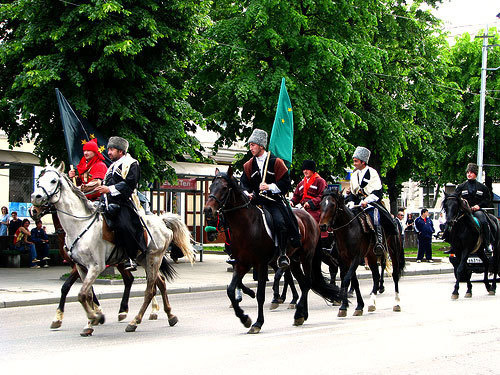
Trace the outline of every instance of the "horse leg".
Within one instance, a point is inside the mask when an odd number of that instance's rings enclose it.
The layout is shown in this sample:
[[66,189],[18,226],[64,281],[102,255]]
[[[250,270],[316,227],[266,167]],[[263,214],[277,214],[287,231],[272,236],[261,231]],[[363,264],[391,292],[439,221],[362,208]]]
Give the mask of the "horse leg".
[[122,276],[123,281],[124,285],[124,292],[121,300],[118,318],[118,321],[122,321],[126,319],[129,308],[128,303],[129,301],[131,288],[134,280],[134,276],[129,270],[125,270],[124,265],[120,263],[117,267],[118,270]]
[[[170,326],[174,326],[178,321],[178,319],[175,315],[171,313],[171,306],[169,302],[166,285],[166,281],[164,277],[162,275],[158,275],[157,281],[157,285],[159,289],[162,296],[163,304],[165,313],[167,314],[168,320]],[[156,300],[153,296],[153,301],[156,302]]]
[[[341,284],[341,288],[347,291],[347,289],[351,283],[351,280],[357,268],[361,261],[361,257],[357,256],[351,261],[351,264],[346,274],[345,275]],[[346,292],[338,312],[338,317],[346,317],[347,313],[348,303],[348,294]]]
[[279,305],[279,304],[283,303],[283,299],[280,300],[279,287],[279,283],[284,271],[282,271],[284,270],[273,265],[273,269],[275,270],[273,285],[272,290],[273,288],[273,300],[271,301],[270,310],[278,309]]
[[361,294],[360,289],[359,282],[356,274],[354,274],[351,281],[355,291],[357,300],[357,305],[354,313],[353,316],[359,316],[363,315],[364,302]]
[[241,282],[240,283],[238,287],[243,293],[251,297],[251,298],[255,298],[256,296],[255,292],[251,289],[245,285]]
[[395,303],[393,307],[393,311],[396,312],[401,312],[400,302],[399,291],[399,279],[401,272],[399,269],[400,266],[399,261],[393,263],[393,271],[392,276],[394,284],[395,292]]
[[372,292],[370,294],[370,302],[368,308],[368,312],[374,312],[376,309],[376,297],[378,290],[380,280],[380,276],[377,263],[375,261],[375,264],[370,264],[369,266],[371,270],[372,274],[373,284]]
[[[94,304],[93,299],[92,285],[97,277],[103,270],[105,266],[90,266],[86,273],[79,265],[75,265],[82,280],[82,286],[78,295],[78,299],[87,314],[88,322],[89,326],[94,326],[100,324],[104,324],[105,318],[102,312],[98,312],[93,308]],[[83,336],[89,336],[94,332],[92,327],[87,326],[80,335]]]
[[238,263],[234,266],[232,279],[230,283],[227,288],[227,294],[232,306],[236,316],[240,319],[241,323],[247,328],[251,327],[252,322],[250,317],[244,314],[244,312],[239,305],[239,302],[236,300],[235,295],[236,288],[242,281],[243,276],[250,270],[248,266],[243,267]]
[[[290,267],[293,275],[297,281],[301,290],[301,295],[299,300],[296,306],[296,311],[294,317],[294,325],[298,326],[302,325],[307,318],[307,296],[308,286],[306,281],[306,277],[302,271],[300,264],[296,262],[292,262]],[[309,290],[311,286],[309,282]]]
[[145,263],[146,265],[145,269],[146,273],[147,284],[145,290],[143,303],[138,313],[135,317],[127,326],[125,330],[127,332],[134,332],[142,321],[145,312],[152,300],[156,293],[156,286],[161,260],[162,262],[163,253],[155,254],[149,252]]
[[477,254],[478,257],[482,260],[484,267],[484,274],[483,281],[485,285],[487,292],[490,293],[490,285],[488,277],[489,269],[489,260],[482,249],[480,249]]
[[61,296],[54,320],[52,322],[50,328],[52,329],[56,329],[61,327],[64,314],[64,308],[67,296],[72,286],[79,277],[78,271],[74,267],[69,276],[61,288]]
[[380,279],[379,283],[378,292],[380,294],[384,293],[385,289],[384,284],[384,273],[386,266],[386,259],[385,254],[381,257],[380,264]]
[[467,291],[465,295],[464,294],[464,298],[471,298],[472,296],[472,284],[470,280],[471,276],[471,273],[467,281]]
[[288,307],[288,309],[295,309],[299,296],[296,288],[294,282],[292,274],[290,270],[286,270],[285,273],[285,281],[290,285],[290,289],[292,293],[292,299]]
[[265,300],[265,291],[267,275],[267,264],[260,264],[258,268],[258,283],[257,292],[258,314],[257,321],[253,324],[248,332],[250,334],[256,334],[260,332],[264,321],[264,313],[263,308]]

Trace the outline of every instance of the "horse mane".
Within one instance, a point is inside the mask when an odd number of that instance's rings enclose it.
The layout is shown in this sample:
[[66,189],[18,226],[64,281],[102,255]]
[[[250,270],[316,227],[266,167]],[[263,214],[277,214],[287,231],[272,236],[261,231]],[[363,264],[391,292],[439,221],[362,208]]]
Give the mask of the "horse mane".
[[61,177],[65,180],[73,193],[81,200],[85,207],[90,213],[94,213],[97,209],[94,205],[92,201],[88,200],[84,193],[76,186],[73,183],[67,175],[63,173],[60,173]]
[[468,203],[464,200],[456,193],[453,193],[445,195],[445,199],[443,199],[442,204],[442,209],[444,209],[445,204],[449,198],[452,198],[457,199],[457,200],[459,204],[459,208],[470,214],[472,214],[472,211]]

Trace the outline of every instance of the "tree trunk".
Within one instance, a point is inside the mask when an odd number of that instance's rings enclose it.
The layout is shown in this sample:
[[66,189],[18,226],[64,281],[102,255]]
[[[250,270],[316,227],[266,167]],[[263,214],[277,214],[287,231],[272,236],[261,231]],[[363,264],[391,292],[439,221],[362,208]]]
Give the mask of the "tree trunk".
[[390,203],[390,212],[396,217],[398,209],[397,200],[400,194],[401,189],[396,182],[397,178],[397,173],[395,169],[390,169],[387,173],[385,180],[388,188],[388,192]]

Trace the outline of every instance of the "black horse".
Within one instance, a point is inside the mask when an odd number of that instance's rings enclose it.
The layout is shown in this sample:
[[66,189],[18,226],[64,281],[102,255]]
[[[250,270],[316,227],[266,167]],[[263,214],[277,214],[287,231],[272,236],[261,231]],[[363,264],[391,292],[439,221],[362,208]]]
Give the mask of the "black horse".
[[[474,218],[471,210],[467,202],[455,194],[446,194],[442,204],[443,209],[446,215],[446,222],[448,234],[448,238],[453,252],[459,261],[455,271],[456,281],[454,289],[452,293],[452,299],[457,299],[459,295],[459,285],[460,281],[467,282],[468,288],[466,297],[470,297],[472,285],[470,282],[471,271],[467,269],[467,259],[471,254],[475,254],[480,258],[484,265],[484,283],[487,290],[490,295],[494,295],[496,290],[496,277],[498,272],[500,241],[500,226],[498,221],[493,215],[487,214],[491,224],[491,234],[493,238],[491,242],[493,249],[492,265],[485,252],[480,225]],[[488,273],[491,269],[493,273],[493,281],[491,286],[488,279]]]
[[[342,195],[337,190],[331,190],[324,193],[321,205],[320,227],[325,231],[329,227],[335,232],[336,242],[341,262],[341,270],[342,288],[346,289],[352,282],[358,302],[353,315],[358,316],[363,314],[364,302],[359,287],[356,271],[363,259],[367,259],[373,277],[373,286],[371,294],[371,302],[367,311],[376,311],[375,300],[380,287],[380,275],[377,264],[377,258],[372,250],[375,242],[374,234],[365,232],[357,216],[346,206]],[[395,300],[394,311],[400,311],[399,298],[399,280],[405,265],[404,255],[401,238],[399,234],[386,237],[387,246],[393,269],[392,275],[395,287]],[[348,305],[347,295],[346,295],[339,310],[339,316],[345,317]]]
[[[265,297],[265,288],[268,269],[268,265],[276,260],[276,247],[273,239],[268,235],[260,209],[252,204],[240,188],[237,181],[232,175],[231,166],[227,173],[219,173],[214,179],[210,187],[210,193],[204,208],[205,218],[213,223],[220,215],[224,216],[224,222],[229,226],[231,237],[232,255],[236,261],[231,282],[226,290],[236,315],[244,326],[248,328],[252,326],[248,333],[259,333],[264,322],[263,308]],[[301,325],[308,317],[307,298],[310,288],[324,298],[331,302],[342,298],[339,288],[326,283],[321,271],[321,254],[318,246],[319,228],[313,217],[304,210],[294,210],[301,234],[301,245],[298,249],[289,247],[287,253],[291,260],[290,268],[301,289],[301,297],[296,307],[294,325]],[[256,270],[258,277],[257,299],[258,305],[258,319],[253,325],[251,319],[244,313],[235,297],[235,288],[240,285],[243,277],[253,266]]]

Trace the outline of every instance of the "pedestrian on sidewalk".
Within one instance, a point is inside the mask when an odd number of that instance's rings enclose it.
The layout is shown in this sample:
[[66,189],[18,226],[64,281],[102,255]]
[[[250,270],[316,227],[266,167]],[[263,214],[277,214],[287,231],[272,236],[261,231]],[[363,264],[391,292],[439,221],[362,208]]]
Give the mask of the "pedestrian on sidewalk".
[[421,216],[416,219],[414,225],[418,238],[418,246],[417,263],[420,263],[425,255],[426,258],[429,263],[433,263],[432,256],[432,235],[434,232],[434,227],[431,218],[429,217],[429,213],[427,209],[423,208],[421,211]]
[[31,240],[35,245],[36,252],[41,259],[41,263],[43,268],[48,268],[48,261],[50,260],[49,256],[48,237],[45,231],[42,226],[43,225],[41,220],[36,220],[36,228],[31,229]]
[[7,236],[8,234],[9,216],[8,212],[8,208],[5,206],[4,205],[1,209],[0,220],[0,236]]
[[34,243],[30,239],[31,234],[28,228],[30,223],[29,219],[24,219],[21,226],[17,230],[14,236],[14,246],[18,251],[23,252],[27,250],[30,252],[31,258],[31,268],[40,268]]
[[17,213],[16,211],[13,211],[11,215],[11,219],[9,220],[8,229],[8,234],[9,236],[13,236],[22,225],[22,221],[18,218]]

